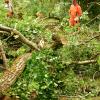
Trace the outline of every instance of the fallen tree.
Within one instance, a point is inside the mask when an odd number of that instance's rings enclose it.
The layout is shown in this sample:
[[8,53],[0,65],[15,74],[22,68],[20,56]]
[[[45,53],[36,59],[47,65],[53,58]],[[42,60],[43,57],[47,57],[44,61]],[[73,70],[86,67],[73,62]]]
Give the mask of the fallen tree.
[[[6,91],[13,83],[14,85],[14,83],[19,76],[23,71],[24,70],[26,61],[31,58],[32,53],[25,53],[27,54],[23,54],[23,55],[18,57],[13,63],[13,64],[10,68],[6,68],[6,71],[5,69],[3,75],[0,79],[0,93],[2,93]],[[3,34],[8,34],[9,32],[9,34],[14,36],[17,35],[17,39],[21,41],[21,42],[26,44],[33,50],[38,50],[36,51],[40,50],[37,45],[38,44],[31,42],[33,41],[30,41],[23,35],[18,31],[15,29],[7,27],[0,25],[0,34],[5,33]],[[81,65],[95,63],[97,63],[97,60],[96,59],[92,59],[90,60],[79,61],[63,62],[64,61],[60,62],[64,65],[69,65],[74,64],[78,65],[76,64]],[[1,51],[5,52],[4,51],[2,47],[2,43],[0,46]],[[5,60],[6,55],[5,57],[4,52],[2,56],[4,57]],[[45,61],[49,63],[51,62],[49,61]],[[7,64],[7,62],[4,63],[6,64],[5,67]],[[98,37],[97,35],[96,37]]]
[[[0,47],[1,55],[3,59],[4,63],[5,68],[6,67],[3,73],[3,75],[0,79],[0,93],[2,93],[6,91],[16,80],[18,77],[23,71],[24,70],[26,61],[30,58],[31,58],[31,54],[33,53],[28,53],[18,57],[13,63],[11,67],[9,68],[7,68],[7,63],[8,65],[7,61],[6,56],[4,52],[2,43],[0,41]],[[8,27],[7,27],[0,25],[0,34],[5,34],[13,36],[16,36],[17,34],[17,39],[21,41],[23,43],[27,45],[33,50],[39,50],[38,46],[34,43],[31,41],[30,41],[23,35],[18,31],[15,29]]]
[[26,61],[31,58],[31,53],[27,53],[23,55],[18,57],[13,63],[11,67],[5,70],[4,71],[3,75],[0,79],[0,93],[2,93],[6,91],[16,80],[18,77],[23,71],[24,70]]

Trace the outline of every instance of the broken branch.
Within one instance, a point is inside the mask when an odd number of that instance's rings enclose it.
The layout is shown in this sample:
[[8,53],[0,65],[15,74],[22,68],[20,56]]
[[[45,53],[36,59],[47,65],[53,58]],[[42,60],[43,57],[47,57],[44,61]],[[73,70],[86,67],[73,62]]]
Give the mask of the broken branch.
[[18,31],[15,29],[3,26],[0,25],[0,31],[5,31],[11,34],[13,33],[13,35],[18,35],[18,37],[17,38],[22,42],[26,44],[31,48],[36,50],[40,50],[39,49],[36,44],[31,41],[30,41],[23,35]]

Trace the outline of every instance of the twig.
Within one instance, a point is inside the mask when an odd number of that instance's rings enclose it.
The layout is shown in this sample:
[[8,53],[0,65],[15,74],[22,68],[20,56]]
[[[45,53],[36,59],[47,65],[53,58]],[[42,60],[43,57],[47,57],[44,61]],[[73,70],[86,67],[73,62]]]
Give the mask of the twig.
[[91,2],[87,4],[96,4],[100,6],[100,3],[98,2]]
[[93,59],[98,57],[99,55],[100,57],[100,52],[97,52],[97,53],[93,55],[90,59]]
[[100,16],[100,14],[98,15],[88,22],[88,23],[87,23],[83,25],[88,25],[88,24],[93,21]]
[[[86,41],[87,42],[88,42],[94,39],[95,38],[96,38],[100,37],[100,34],[98,35],[97,35]],[[97,32],[99,33],[100,33],[100,32]]]
[[96,38],[100,37],[100,31],[99,33],[98,31],[99,35],[97,35],[93,37],[88,40],[84,41],[84,42],[79,44],[79,45],[83,45],[87,43]]
[[98,72],[100,71],[96,71],[93,75],[93,80],[95,80],[95,76],[97,72]]

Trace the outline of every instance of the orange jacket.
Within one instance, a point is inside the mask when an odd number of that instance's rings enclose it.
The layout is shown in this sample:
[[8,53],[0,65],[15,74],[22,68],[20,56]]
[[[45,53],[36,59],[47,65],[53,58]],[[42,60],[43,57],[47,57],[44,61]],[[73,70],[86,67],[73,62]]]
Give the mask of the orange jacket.
[[77,23],[79,23],[79,19],[78,18],[82,15],[82,11],[80,6],[78,4],[74,5],[72,4],[69,11],[69,17],[70,15],[69,23],[72,27],[73,26]]

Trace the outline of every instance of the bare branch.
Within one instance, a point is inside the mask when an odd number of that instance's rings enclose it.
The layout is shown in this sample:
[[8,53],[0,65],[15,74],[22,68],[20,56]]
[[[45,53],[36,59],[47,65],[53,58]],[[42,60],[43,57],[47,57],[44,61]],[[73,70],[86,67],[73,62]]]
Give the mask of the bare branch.
[[96,63],[98,61],[94,60],[87,60],[83,61],[77,61],[65,62],[61,62],[64,64],[68,65],[75,64],[82,65],[87,64]]
[[39,50],[38,46],[34,43],[31,41],[30,41],[23,35],[18,31],[15,29],[7,27],[0,25],[0,31],[4,31],[8,32],[12,35],[13,33],[13,35],[17,35],[17,38],[22,42],[26,44],[31,48],[37,50]]

